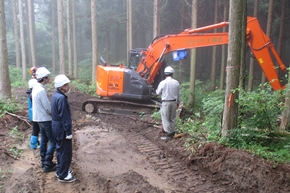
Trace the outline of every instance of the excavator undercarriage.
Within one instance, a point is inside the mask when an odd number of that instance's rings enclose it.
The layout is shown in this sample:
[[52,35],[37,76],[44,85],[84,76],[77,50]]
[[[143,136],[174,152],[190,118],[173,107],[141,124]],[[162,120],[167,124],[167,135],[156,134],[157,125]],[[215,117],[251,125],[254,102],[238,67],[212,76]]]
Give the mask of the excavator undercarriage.
[[119,100],[105,99],[97,98],[93,98],[88,100],[83,103],[82,110],[87,112],[88,113],[94,113],[111,114],[115,114],[134,115],[151,114],[155,111],[160,109],[160,105],[158,101],[152,101],[145,103],[141,103]]

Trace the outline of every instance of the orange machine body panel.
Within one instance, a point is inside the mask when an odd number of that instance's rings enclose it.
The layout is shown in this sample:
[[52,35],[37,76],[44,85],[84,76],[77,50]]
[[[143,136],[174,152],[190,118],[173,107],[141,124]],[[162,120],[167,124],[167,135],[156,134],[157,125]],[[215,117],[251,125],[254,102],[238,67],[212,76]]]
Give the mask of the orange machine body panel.
[[114,66],[106,66],[98,65],[96,69],[96,88],[97,86],[96,93],[97,95],[105,97],[109,97],[114,95],[117,93],[123,93],[124,73],[124,68],[122,68]]

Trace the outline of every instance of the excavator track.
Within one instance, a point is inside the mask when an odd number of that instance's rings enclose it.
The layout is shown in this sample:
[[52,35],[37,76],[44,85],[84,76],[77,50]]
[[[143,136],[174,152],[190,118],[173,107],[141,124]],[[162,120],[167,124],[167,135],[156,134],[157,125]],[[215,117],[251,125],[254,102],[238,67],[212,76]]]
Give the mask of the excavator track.
[[83,103],[82,108],[82,110],[87,112],[88,113],[92,113],[113,114],[121,114],[132,115],[149,114],[153,113],[156,110],[160,109],[160,105],[156,102],[151,101],[147,103],[140,103],[128,101],[118,100],[106,99],[96,98],[92,98],[94,99],[89,99]]

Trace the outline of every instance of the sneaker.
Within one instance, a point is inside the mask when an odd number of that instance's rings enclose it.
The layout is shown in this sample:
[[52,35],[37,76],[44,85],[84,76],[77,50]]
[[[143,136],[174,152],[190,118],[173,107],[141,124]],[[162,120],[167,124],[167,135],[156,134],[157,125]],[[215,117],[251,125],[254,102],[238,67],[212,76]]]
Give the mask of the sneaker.
[[73,177],[71,173],[68,173],[67,177],[66,177],[63,179],[58,178],[58,181],[63,182],[70,183],[76,180],[76,178],[74,175]]
[[[73,170],[70,170],[67,172],[72,174],[73,172]],[[56,171],[55,176],[58,178],[59,177]]]
[[44,166],[42,169],[44,174],[45,173],[56,171],[57,168],[56,165],[51,165],[53,166]]

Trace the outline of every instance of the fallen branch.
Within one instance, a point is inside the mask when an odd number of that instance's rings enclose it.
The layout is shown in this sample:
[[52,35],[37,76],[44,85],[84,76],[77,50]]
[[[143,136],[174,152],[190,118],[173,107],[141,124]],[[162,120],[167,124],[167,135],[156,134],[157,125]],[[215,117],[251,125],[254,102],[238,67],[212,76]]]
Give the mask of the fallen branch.
[[1,151],[8,156],[16,160],[20,160],[14,156],[6,150],[1,148],[0,147],[0,151]]
[[176,138],[180,138],[184,136],[185,135],[187,134],[185,133],[179,133],[181,134],[177,134],[173,137]]
[[18,115],[7,112],[5,113],[9,115],[10,115],[19,119],[25,122],[31,127],[32,127],[30,123],[28,122],[28,118],[23,116]]

